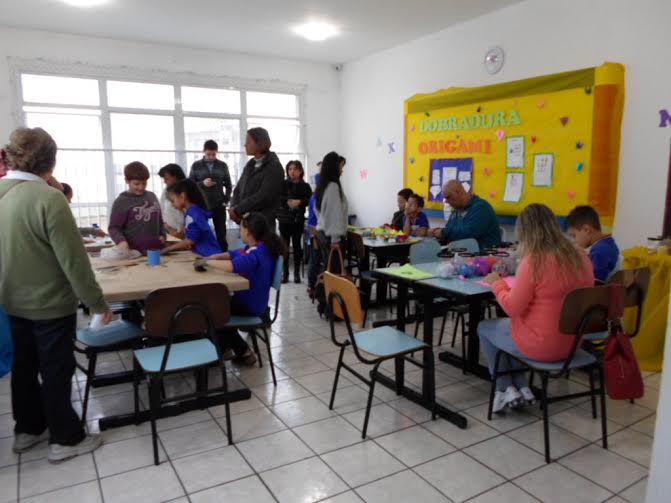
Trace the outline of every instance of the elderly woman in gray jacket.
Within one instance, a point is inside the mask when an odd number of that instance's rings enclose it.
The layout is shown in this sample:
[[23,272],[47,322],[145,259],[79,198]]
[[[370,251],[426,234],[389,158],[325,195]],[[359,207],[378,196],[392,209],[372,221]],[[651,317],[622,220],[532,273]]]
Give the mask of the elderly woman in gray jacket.
[[[323,158],[318,185],[315,192],[316,196],[315,207],[318,221],[317,226],[317,236],[322,253],[323,265],[327,266],[330,249],[336,249],[343,246],[347,231],[348,202],[340,183],[343,158],[335,152],[330,152]],[[332,265],[334,271],[340,271],[340,264],[338,259]]]

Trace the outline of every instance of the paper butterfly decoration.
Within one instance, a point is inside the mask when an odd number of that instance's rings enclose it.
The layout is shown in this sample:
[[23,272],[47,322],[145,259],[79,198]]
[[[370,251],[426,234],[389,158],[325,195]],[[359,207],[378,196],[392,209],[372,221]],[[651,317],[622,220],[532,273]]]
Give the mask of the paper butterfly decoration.
[[576,165],[576,170],[580,172],[583,169],[584,165],[582,162],[578,162]]
[[573,199],[575,196],[575,192],[571,191],[570,190],[567,194],[567,196],[569,199]]
[[580,141],[580,140],[576,142],[576,149],[582,149],[584,145],[582,141]]

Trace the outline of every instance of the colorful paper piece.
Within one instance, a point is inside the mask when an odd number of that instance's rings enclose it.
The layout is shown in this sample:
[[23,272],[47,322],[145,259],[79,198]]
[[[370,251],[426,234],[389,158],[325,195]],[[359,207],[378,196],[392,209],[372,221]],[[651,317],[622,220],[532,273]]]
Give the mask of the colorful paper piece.
[[562,126],[566,126],[569,120],[569,117],[565,116],[564,116],[559,119],[562,125]]
[[537,106],[542,109],[543,107],[544,109],[545,104],[545,100],[541,99],[540,101],[539,99]]
[[515,136],[506,138],[506,168],[524,168],[524,153],[525,155],[524,137],[520,136]]
[[406,264],[400,267],[388,268],[385,271],[385,272],[392,275],[406,278],[410,279],[417,280],[429,279],[434,277],[434,275],[421,270],[409,264]]
[[362,168],[364,169],[361,169],[359,173],[360,173],[360,177],[362,180],[366,180],[368,176],[368,172],[366,168]]
[[494,191],[490,191],[489,193],[489,197],[491,198],[495,198],[496,194],[496,192]]
[[573,199],[575,196],[575,192],[573,191],[569,191],[567,192],[567,196],[569,199]]
[[380,136],[379,138],[378,136],[376,146],[379,148],[383,146],[383,142]]
[[486,168],[483,169],[483,175],[486,176],[490,176],[491,174],[491,169],[486,167]]
[[500,129],[495,132],[495,133],[499,141],[500,141],[504,138],[505,134],[505,131],[501,129]]
[[659,127],[661,128],[666,127],[670,127],[671,125],[671,115],[668,110],[664,109],[660,109],[659,111],[660,119]]
[[395,142],[391,142],[387,144],[388,148],[388,153],[391,154],[396,152],[395,147]]
[[415,160],[415,158],[411,156],[408,160],[410,164],[414,164]]
[[553,164],[554,158],[553,154],[547,153],[543,153],[541,154],[534,154],[534,160],[532,182],[532,186],[543,187],[552,187]]
[[477,113],[480,113],[482,109],[481,105],[480,107],[479,105],[476,110]]
[[531,141],[532,143],[536,143],[537,139],[537,137],[535,136],[531,136]]
[[576,149],[582,149],[584,145],[585,144],[581,141],[579,139],[576,143]]
[[524,177],[523,173],[514,172],[506,174],[506,182],[504,194],[503,199],[504,202],[520,202],[523,190]]
[[415,125],[413,124],[411,124],[409,130],[410,128],[411,133],[413,131],[415,131]]
[[430,117],[431,113],[430,115],[430,112],[426,111],[428,112],[425,112],[425,116]]
[[592,87],[587,87],[584,89],[586,94],[590,95],[592,92]]
[[576,170],[580,172],[583,169],[584,165],[582,162],[578,162],[576,165]]

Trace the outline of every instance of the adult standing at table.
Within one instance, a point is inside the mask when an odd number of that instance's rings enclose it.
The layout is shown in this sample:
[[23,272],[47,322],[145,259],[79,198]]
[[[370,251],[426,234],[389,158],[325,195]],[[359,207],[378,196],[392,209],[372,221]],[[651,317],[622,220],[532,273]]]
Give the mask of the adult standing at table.
[[480,249],[484,249],[499,245],[501,241],[501,230],[497,217],[491,204],[478,196],[467,192],[459,181],[451,180],[444,185],[443,192],[445,201],[454,209],[444,228],[437,228],[432,230],[433,235],[448,242],[471,238],[477,241]]
[[223,251],[227,251],[228,247],[226,235],[226,220],[227,216],[226,205],[231,198],[232,186],[229,169],[226,163],[218,159],[218,144],[213,140],[207,140],[203,147],[203,158],[193,163],[190,171],[189,178],[197,183],[204,192],[211,213],[217,239]]
[[[294,280],[297,284],[301,282],[300,273],[300,267],[303,254],[303,239],[305,227],[305,211],[312,195],[312,190],[309,184],[304,181],[304,170],[302,164],[298,159],[287,162],[286,171],[287,178],[284,183],[281,205],[277,213],[277,217],[279,224],[280,234],[288,250],[291,243],[293,244]],[[289,276],[289,267],[288,260],[284,260],[283,283],[287,283]]]
[[13,450],[18,453],[27,451],[49,437],[48,460],[55,463],[91,451],[101,445],[101,437],[86,434],[71,403],[71,384],[75,369],[74,340],[78,304],[80,299],[96,314],[102,314],[105,324],[111,320],[112,314],[97,283],[76,224],[65,197],[60,191],[48,185],[56,162],[57,146],[51,136],[41,128],[20,128],[13,132],[6,148],[6,162],[10,171],[0,182],[0,227],[2,231],[0,242],[0,301],[9,315],[14,348],[11,382],[13,416],[16,422]]
[[[316,189],[315,208],[317,216],[317,237],[322,253],[322,266],[328,266],[328,257],[332,249],[342,249],[347,231],[348,203],[340,182],[340,178],[345,164],[344,158],[340,156],[335,152],[330,152],[323,158],[318,184]],[[339,272],[341,265],[339,260],[334,260],[333,266],[334,272]]]
[[246,165],[233,193],[229,215],[238,224],[245,213],[256,212],[263,214],[268,221],[272,230],[276,229],[275,219],[277,210],[280,206],[284,177],[284,170],[276,154],[269,150],[272,144],[267,130],[260,127],[250,129],[247,133],[245,144],[246,153],[252,157]]

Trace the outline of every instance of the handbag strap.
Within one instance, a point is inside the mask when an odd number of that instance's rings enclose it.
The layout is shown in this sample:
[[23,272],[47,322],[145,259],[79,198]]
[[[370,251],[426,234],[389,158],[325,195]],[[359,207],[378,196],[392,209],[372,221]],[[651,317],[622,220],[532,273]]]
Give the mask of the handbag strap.
[[344,263],[341,249],[339,247],[335,249],[332,247],[330,251],[326,270],[332,272],[331,266],[334,253],[338,252],[337,253],[339,257],[341,266],[339,275],[342,277],[346,277],[344,272],[345,268],[344,267]]

